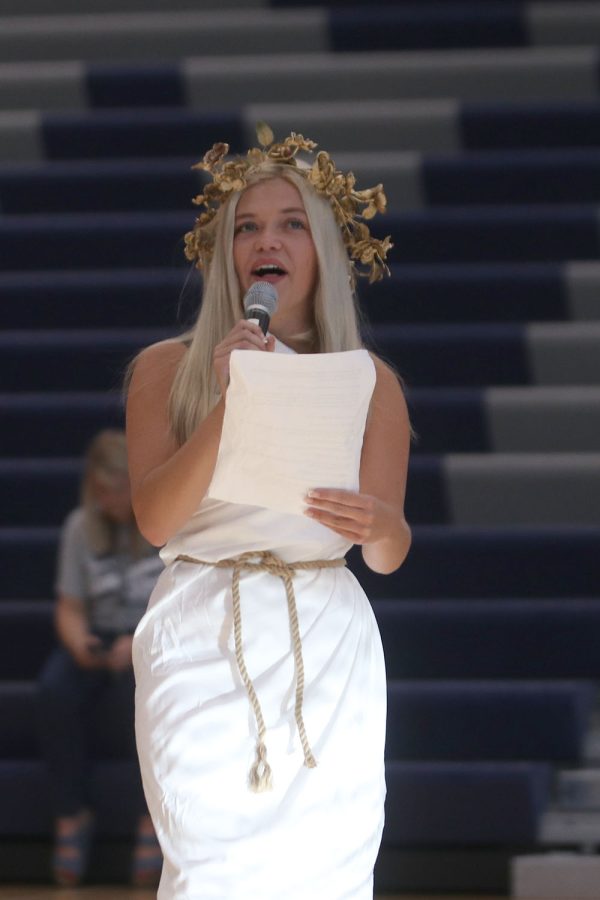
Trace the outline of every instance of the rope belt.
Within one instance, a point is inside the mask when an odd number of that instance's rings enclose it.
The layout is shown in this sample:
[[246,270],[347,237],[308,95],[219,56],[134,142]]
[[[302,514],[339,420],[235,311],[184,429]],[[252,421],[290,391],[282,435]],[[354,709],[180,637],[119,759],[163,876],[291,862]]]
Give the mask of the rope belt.
[[[281,578],[285,585],[295,664],[296,684],[295,717],[304,753],[304,764],[311,769],[317,765],[308,741],[302,714],[304,687],[304,669],[296,603],[292,579],[296,571],[327,568],[342,567],[346,565],[345,558],[286,563],[270,551],[249,551],[236,557],[215,562],[208,562],[185,555],[179,555],[176,560],[199,564],[212,565],[218,568],[232,568],[232,586],[235,652],[239,672],[248,694],[255,716],[258,733],[256,760],[249,773],[250,790],[261,792],[272,788],[271,769],[266,759],[266,747],[264,741],[266,729],[259,700],[246,667],[243,653],[240,596],[240,575],[242,571],[266,571]],[[258,557],[260,561],[250,561]]]

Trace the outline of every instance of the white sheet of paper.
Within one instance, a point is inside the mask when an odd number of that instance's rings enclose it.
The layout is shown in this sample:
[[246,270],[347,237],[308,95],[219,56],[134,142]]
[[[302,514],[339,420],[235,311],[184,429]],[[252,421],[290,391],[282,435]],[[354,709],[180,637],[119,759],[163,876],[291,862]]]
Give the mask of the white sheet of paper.
[[305,494],[310,488],[325,487],[358,490],[360,459],[366,418],[376,379],[375,367],[367,351],[361,349],[346,352],[315,354],[267,353],[233,350],[230,360],[230,375],[222,433],[215,470],[207,495],[215,499],[264,507],[301,515],[306,507]]

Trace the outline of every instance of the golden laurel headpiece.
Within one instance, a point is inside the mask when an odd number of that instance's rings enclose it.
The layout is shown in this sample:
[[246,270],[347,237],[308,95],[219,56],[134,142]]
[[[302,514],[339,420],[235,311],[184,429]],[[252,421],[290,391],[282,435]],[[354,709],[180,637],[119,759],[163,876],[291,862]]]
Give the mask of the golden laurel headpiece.
[[196,220],[193,229],[185,235],[185,254],[188,260],[196,262],[196,267],[202,269],[204,260],[211,258],[213,246],[212,230],[208,228],[223,202],[234,192],[243,190],[247,185],[248,176],[266,162],[292,166],[300,174],[304,176],[317,192],[328,199],[339,227],[354,271],[359,275],[369,276],[369,282],[375,282],[390,273],[385,261],[392,244],[388,235],[382,241],[372,237],[368,227],[363,220],[370,220],[377,212],[386,212],[386,198],[381,184],[361,191],[355,190],[355,178],[352,172],[342,173],[326,151],[318,152],[311,166],[299,166],[296,157],[300,150],[311,154],[317,146],[315,142],[293,132],[281,142],[275,143],[272,130],[265,123],[258,123],[257,134],[261,148],[251,148],[246,156],[226,160],[230,145],[223,143],[214,144],[201,161],[191,168],[210,172],[212,179],[192,202],[206,208]]

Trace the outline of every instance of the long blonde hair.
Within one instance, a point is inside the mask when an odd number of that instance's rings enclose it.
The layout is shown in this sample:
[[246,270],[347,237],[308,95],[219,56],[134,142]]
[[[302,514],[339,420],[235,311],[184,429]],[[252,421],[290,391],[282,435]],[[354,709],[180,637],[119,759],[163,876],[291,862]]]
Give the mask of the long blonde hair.
[[[97,507],[94,483],[95,478],[99,478],[109,483],[128,478],[128,466],[125,433],[117,429],[105,429],[97,434],[91,442],[85,454],[83,474],[80,487],[80,501],[84,511],[84,525],[86,538],[92,554],[99,556],[116,552],[117,525]],[[140,534],[132,514],[130,529],[130,552],[135,559],[157,552]]]
[[[220,209],[212,224],[214,231],[214,248],[211,259],[206,261],[202,304],[194,329],[176,339],[190,345],[177,371],[170,394],[169,413],[172,429],[179,444],[184,443],[200,421],[206,417],[219,399],[218,386],[212,364],[213,351],[243,315],[241,291],[233,262],[232,252],[235,211],[242,192],[236,192]],[[247,186],[275,178],[285,178],[297,188],[304,204],[318,259],[318,281],[314,299],[312,332],[305,336],[307,349],[313,352],[334,352],[362,348],[359,326],[359,307],[355,296],[351,268],[339,229],[328,201],[317,193],[304,177],[289,166],[269,162],[264,164],[247,178]]]

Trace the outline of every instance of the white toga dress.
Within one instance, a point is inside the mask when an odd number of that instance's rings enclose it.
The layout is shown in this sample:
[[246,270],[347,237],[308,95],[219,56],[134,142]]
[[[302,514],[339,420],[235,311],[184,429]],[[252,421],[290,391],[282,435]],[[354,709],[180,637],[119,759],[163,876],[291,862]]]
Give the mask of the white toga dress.
[[157,900],[372,900],[373,870],[383,829],[386,684],[382,645],[374,616],[363,590],[347,568],[300,571],[293,576],[305,673],[303,719],[317,766],[307,769],[294,715],[295,670],[285,589],[282,579],[265,571],[241,573],[240,592],[245,663],[261,705],[267,731],[265,741],[273,777],[273,790],[255,794],[248,789],[248,773],[254,760],[258,726],[236,663],[232,613],[232,570],[175,560],[181,554],[213,562],[253,550],[270,550],[286,562],[341,558],[352,545],[332,531],[306,517],[279,513],[257,507],[205,499],[192,519],[160,552],[166,564],[134,636],[133,657],[136,680],[136,734],[145,794],[165,859]]

